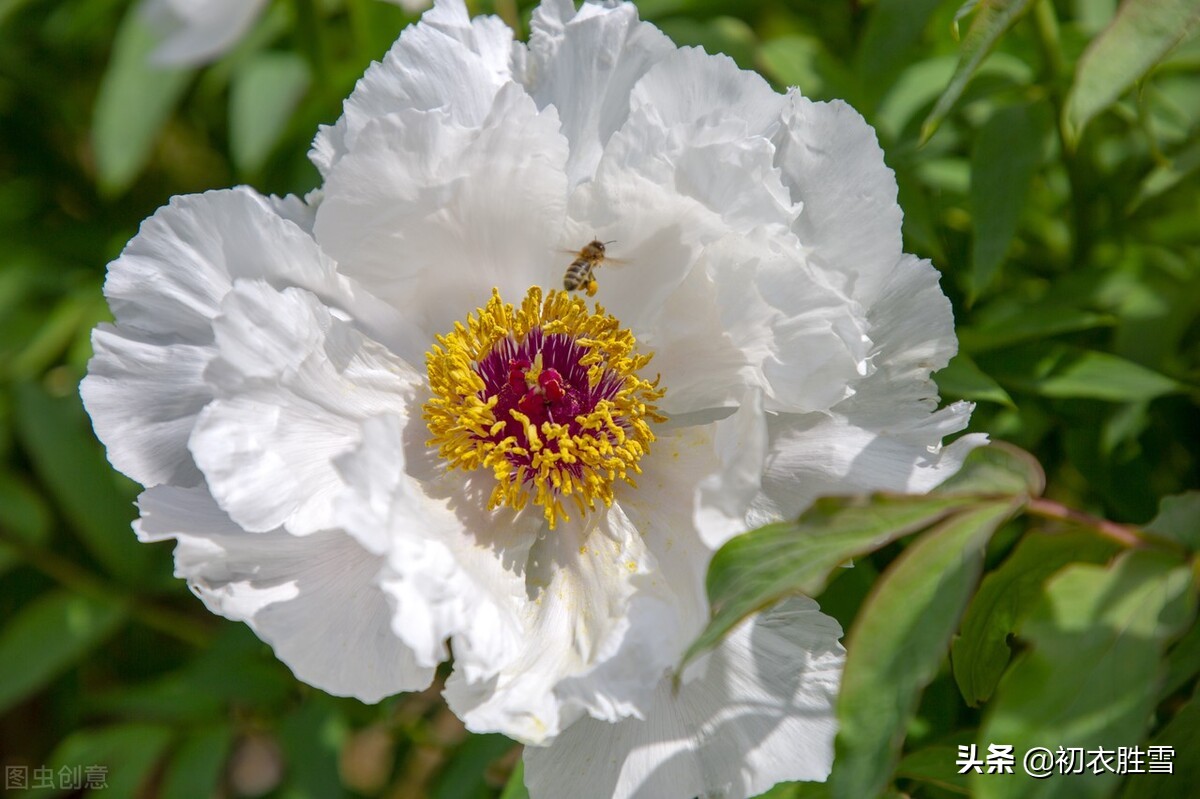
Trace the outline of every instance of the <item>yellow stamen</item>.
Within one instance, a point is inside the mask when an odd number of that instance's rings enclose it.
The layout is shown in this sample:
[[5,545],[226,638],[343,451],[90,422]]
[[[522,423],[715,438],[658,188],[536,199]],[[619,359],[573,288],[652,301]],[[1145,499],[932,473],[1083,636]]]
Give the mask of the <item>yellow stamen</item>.
[[[423,415],[432,436],[428,441],[453,470],[490,469],[496,481],[488,503],[489,510],[505,505],[520,510],[530,501],[541,508],[552,530],[560,519],[570,520],[561,498],[568,496],[581,513],[596,509],[598,501],[611,506],[615,481],[634,485],[633,476],[641,472],[638,462],[655,439],[649,423],[665,421],[655,405],[665,391],[637,374],[653,357],[635,352],[636,339],[599,305],[590,313],[583,299],[552,290],[543,300],[541,289],[532,287],[518,308],[503,302],[495,289],[490,300],[447,334],[439,336],[425,358],[433,397],[424,404]],[[563,420],[536,422],[516,408],[509,408],[506,420],[497,415],[498,391],[486,383],[477,366],[503,342],[520,347],[534,329],[546,336],[569,335],[583,354],[575,363],[587,369],[588,391],[607,379],[614,389],[569,423]],[[526,364],[525,383],[532,389],[539,377],[549,366],[538,351]]]

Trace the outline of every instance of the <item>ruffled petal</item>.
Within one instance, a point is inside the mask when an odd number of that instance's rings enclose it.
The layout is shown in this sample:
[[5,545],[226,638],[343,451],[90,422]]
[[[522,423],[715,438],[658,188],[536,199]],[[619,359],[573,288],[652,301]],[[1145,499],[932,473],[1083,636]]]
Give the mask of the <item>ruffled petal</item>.
[[219,354],[206,373],[220,395],[201,412],[188,445],[220,506],[247,530],[266,531],[281,526],[301,535],[337,526],[333,503],[343,486],[332,461],[358,443],[360,422],[382,412],[406,413],[423,377],[385,349],[336,317],[311,293],[296,288],[278,291],[262,281],[239,281],[223,303],[223,313],[214,323]]
[[476,128],[491,110],[496,93],[512,79],[513,33],[498,17],[469,18],[464,0],[441,0],[418,23],[406,28],[382,62],[372,64],[343,105],[343,115],[334,126],[322,126],[314,141],[309,157],[326,177],[340,158],[357,146],[357,138],[371,121],[401,111],[429,111],[442,108],[453,124]]
[[662,305],[693,269],[703,247],[731,233],[746,233],[758,227],[777,237],[787,237],[800,208],[793,203],[774,163],[775,149],[769,137],[777,123],[783,100],[757,75],[739,70],[729,58],[706,56],[701,50],[683,49],[660,59],[634,87],[626,124],[609,138],[592,180],[579,186],[571,196],[565,243],[577,248],[593,236],[616,241],[609,254],[630,263],[626,268],[606,268],[600,280],[600,297],[608,309],[635,331],[663,328]]
[[101,325],[92,332],[93,357],[79,389],[98,438],[106,443],[108,458],[115,468],[146,486],[167,482],[190,486],[200,482],[201,476],[185,446],[198,414],[213,396],[202,374],[213,353],[213,348],[188,344],[168,344],[147,340],[109,325]]
[[696,268],[662,306],[659,323],[640,338],[655,353],[654,368],[660,371],[668,391],[661,405],[666,413],[689,413],[734,405],[749,385],[763,391],[768,411],[823,411],[852,394],[854,383],[870,371],[871,341],[867,334],[868,323],[862,308],[825,282],[824,275],[808,266],[803,253],[759,231],[751,235],[729,235],[704,249]]
[[655,26],[639,21],[636,8],[628,2],[613,7],[587,2],[577,11],[572,0],[552,0],[537,7],[532,16],[525,85],[541,109],[553,104],[562,120],[562,132],[571,144],[566,169],[571,188],[591,177],[608,139],[627,121],[631,89],[654,64],[676,48]]
[[870,356],[875,371],[855,385],[855,394],[832,408],[828,414],[781,415],[770,420],[770,453],[763,483],[764,493],[756,502],[755,524],[797,514],[820,495],[881,491],[924,493],[955,473],[970,450],[987,443],[986,435],[970,434],[943,448],[942,439],[966,428],[974,405],[960,401],[938,411],[938,391],[930,373],[945,366],[957,350],[950,304],[938,287],[938,273],[929,263],[907,255],[897,260],[880,285],[881,297],[868,313],[869,336],[878,343]]
[[329,176],[314,230],[323,248],[338,259],[342,271],[360,281],[425,331],[425,346],[475,307],[484,305],[493,287],[516,302],[530,286],[559,283],[569,259],[555,252],[564,215],[566,143],[553,109],[540,112],[517,84],[511,84],[497,95],[492,113],[476,128],[455,123],[447,111],[404,111],[370,123],[360,134],[353,152],[341,160]]
[[[641,608],[658,620],[671,613],[669,605],[655,597],[665,588],[656,577],[658,569],[654,557],[618,505],[605,513],[594,513],[582,521],[564,523],[538,540],[529,555],[525,584],[529,597],[523,610],[525,646],[521,656],[489,680],[472,683],[458,670],[448,679],[445,694],[450,707],[474,732],[501,732],[526,743],[546,742],[585,712],[609,720],[640,713],[659,677],[670,664],[672,654],[641,639],[628,641],[633,611]],[[628,642],[642,657],[626,657]]]
[[525,780],[533,799],[568,796],[580,799],[690,799],[697,796],[748,799],[785,780],[825,780],[831,768],[836,727],[834,707],[844,656],[839,625],[807,598],[798,597],[769,612],[751,618],[733,631],[711,655],[704,676],[673,690],[671,678],[662,678],[646,720],[626,719],[613,725],[592,719],[579,720],[545,748],[525,748]]
[[794,226],[795,233],[808,250],[811,263],[826,271],[843,291],[867,307],[880,298],[887,299],[880,287],[902,253],[901,210],[897,202],[897,186],[893,172],[886,165],[874,131],[853,108],[841,101],[815,102],[789,91],[777,137],[777,162],[793,199],[803,204],[803,209]]
[[442,488],[461,487],[462,480],[442,480],[439,485],[423,484],[406,471],[405,450],[412,446],[404,419],[391,415],[367,419],[362,428],[363,441],[357,450],[337,461],[348,487],[339,504],[339,519],[366,549],[383,557],[387,566],[379,582],[393,608],[393,632],[413,650],[419,664],[430,668],[449,658],[446,641],[452,642],[456,665],[471,683],[489,678],[515,659],[525,645],[520,610],[526,601],[524,573],[526,555],[544,521],[538,513],[513,514],[503,509],[489,514],[475,496],[438,496]]
[[164,38],[150,56],[152,63],[164,66],[187,66],[198,65],[214,59],[226,51],[245,35],[263,10],[269,0],[148,0],[141,9],[146,21]]
[[[80,390],[96,430],[116,467],[145,486],[165,482],[192,485],[200,479],[186,445],[198,412],[214,395],[202,372],[216,352],[211,324],[235,279],[262,278],[278,286],[295,285],[305,287],[361,319],[366,326],[381,318],[376,306],[344,280],[303,230],[277,213],[274,202],[244,188],[177,197],[143,223],[137,235],[110,267],[104,289],[117,324],[98,328],[93,339],[95,354]],[[389,319],[381,327],[397,327]]]
[[341,531],[333,530],[301,538],[279,530],[248,534],[225,515],[203,487],[186,489],[160,485],[143,493],[139,499],[141,518],[134,526],[142,541],[176,540],[176,576],[184,578],[212,612],[247,623],[303,681],[335,695],[352,696],[368,703],[399,692],[424,689],[431,683],[434,670],[418,666],[411,650],[391,633],[389,605],[374,582],[384,563]]

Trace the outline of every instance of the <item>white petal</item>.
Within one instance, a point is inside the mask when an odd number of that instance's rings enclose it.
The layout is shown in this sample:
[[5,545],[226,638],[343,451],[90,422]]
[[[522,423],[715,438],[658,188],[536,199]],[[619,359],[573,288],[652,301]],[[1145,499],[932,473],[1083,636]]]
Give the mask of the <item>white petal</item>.
[[416,25],[408,26],[382,62],[372,64],[344,104],[343,115],[334,126],[321,126],[309,157],[326,177],[340,158],[355,147],[358,136],[371,121],[399,111],[428,111],[442,108],[455,124],[473,127],[479,125],[491,109],[495,95],[511,78],[514,46],[511,29],[495,16],[469,19],[464,0],[440,0]]
[[407,365],[333,315],[313,294],[299,289],[276,290],[261,281],[240,281],[223,304],[223,314],[214,324],[220,354],[206,374],[221,394],[201,412],[188,446],[222,508],[247,530],[264,531],[283,526],[297,535],[337,526],[333,504],[343,485],[332,460],[350,450],[358,441],[360,422],[388,410],[404,415],[422,378]]
[[185,66],[198,65],[214,59],[230,48],[247,33],[266,5],[268,0],[148,0],[141,9],[146,21],[164,38],[151,55],[151,62],[164,66]]
[[664,302],[691,271],[702,247],[730,233],[745,233],[761,227],[774,236],[787,236],[800,208],[792,202],[774,162],[775,147],[767,137],[777,123],[782,101],[758,76],[738,70],[727,57],[708,57],[698,50],[681,50],[657,62],[634,88],[628,120],[608,141],[592,181],[580,185],[571,196],[565,246],[579,247],[593,235],[616,242],[609,253],[632,264],[624,269],[606,269],[600,280],[600,299],[613,314],[636,331],[661,327],[660,314]]
[[141,224],[138,234],[110,266],[104,291],[119,326],[185,343],[202,344],[212,341],[211,321],[217,314],[222,299],[237,278],[263,278],[278,286],[292,285],[307,288],[338,307],[353,306],[350,284],[338,277],[332,262],[323,255],[303,229],[279,216],[271,201],[244,187],[195,195],[178,196]]
[[894,175],[886,165],[874,131],[853,108],[840,101],[814,102],[789,92],[777,140],[777,161],[793,198],[805,206],[793,230],[810,252],[812,262],[840,281],[839,288],[868,307],[881,295],[881,284],[902,253],[901,227],[902,213],[896,201],[897,187]]
[[299,539],[280,530],[248,534],[229,519],[201,486],[190,490],[162,485],[144,492],[138,500],[142,517],[134,526],[144,542],[176,538],[176,575],[187,579],[190,586],[212,612],[247,623],[295,673],[297,678],[333,694],[373,702],[402,691],[419,690],[429,685],[434,671],[417,666],[412,653],[390,631],[390,610],[382,592],[372,584],[384,563],[337,529]]
[[[357,450],[337,462],[349,488],[339,503],[340,521],[369,550],[383,556],[388,564],[380,583],[394,607],[393,626],[396,635],[413,649],[421,666],[433,666],[449,657],[445,642],[452,639],[456,665],[472,683],[489,678],[518,656],[525,644],[519,613],[526,600],[523,570],[527,553],[542,519],[539,513],[513,514],[504,509],[489,514],[477,497],[461,496],[462,477],[456,474],[437,485],[423,485],[406,472],[405,451],[416,443],[400,416],[370,418],[363,426],[363,442]],[[434,495],[440,488],[460,487],[460,494],[449,498]],[[418,421],[410,426],[425,427]]]
[[[474,732],[498,731],[527,743],[547,741],[584,713],[610,719],[640,713],[659,675],[670,665],[672,653],[656,647],[642,636],[647,630],[662,629],[671,608],[657,596],[665,587],[656,577],[657,563],[620,508],[615,505],[606,513],[593,513],[582,522],[562,523],[539,540],[530,553],[526,582],[530,598],[524,609],[525,645],[523,655],[490,680],[470,684],[458,670],[448,679],[445,695],[451,708]],[[630,632],[634,611],[645,611],[652,623]],[[635,650],[639,657],[624,656]]]
[[479,129],[456,124],[447,112],[406,111],[369,123],[362,132],[353,151],[330,173],[314,230],[323,247],[338,259],[343,272],[361,281],[427,332],[427,343],[486,301],[495,286],[506,300],[518,302],[530,285],[560,282],[568,260],[555,252],[564,213],[566,143],[552,108],[540,113],[518,85],[512,83],[496,96],[495,107]]
[[876,491],[927,492],[957,471],[969,451],[987,442],[986,435],[963,436],[945,448],[942,439],[966,428],[974,405],[962,401],[937,411],[938,393],[929,373],[946,365],[957,349],[950,304],[938,287],[938,274],[929,263],[906,255],[898,260],[880,285],[881,296],[868,313],[869,334],[878,344],[870,357],[876,371],[855,385],[856,393],[824,414],[782,415],[770,420],[771,439],[769,461],[753,521],[757,524],[800,513],[816,496]]
[[763,390],[769,411],[798,411],[825,410],[851,394],[854,383],[869,371],[870,340],[866,333],[868,324],[860,307],[825,282],[823,275],[808,264],[803,253],[761,231],[751,236],[729,235],[704,249],[696,268],[666,300],[657,324],[638,337],[645,347],[655,353],[653,368],[660,371],[667,393],[660,405],[670,415],[733,406],[749,384]]
[[201,477],[186,447],[197,414],[213,398],[202,373],[213,353],[212,347],[148,341],[109,325],[98,326],[92,333],[93,356],[79,390],[98,437],[106,443],[108,458],[115,468],[146,486],[167,482],[193,486]]
[[330,260],[322,255],[305,231],[278,215],[275,202],[244,188],[175,198],[142,224],[138,234],[110,266],[104,289],[117,321],[116,327],[99,327],[93,340],[96,354],[80,389],[99,437],[107,446],[110,459],[119,469],[146,486],[171,481],[193,485],[199,477],[186,446],[197,412],[212,398],[212,389],[203,378],[204,365],[214,356],[212,321],[234,280],[247,277],[264,278],[277,285],[300,285],[311,289],[336,305],[354,310],[367,323],[381,316],[345,279],[338,277]]
[[661,680],[653,707],[645,720],[628,719],[612,725],[588,718],[577,722],[546,748],[525,748],[525,779],[532,799],[569,796],[579,799],[691,799],[696,796],[729,799],[747,799],[784,780],[825,780],[832,765],[835,729],[834,706],[844,656],[838,623],[818,612],[813,601],[797,597],[769,613],[757,615],[734,630],[711,656],[704,676],[673,690],[670,678]]
[[918,421],[898,421],[885,427],[879,417],[858,423],[839,414],[783,415],[770,422],[771,452],[763,479],[764,495],[756,501],[757,508],[750,521],[754,526],[798,514],[819,496],[888,491],[907,493],[925,493],[955,473],[971,450],[988,442],[985,434],[964,435],[948,446],[941,446],[942,438],[966,428],[973,405],[960,401]]
[[572,187],[592,176],[608,138],[623,125],[628,115],[631,89],[653,64],[676,48],[655,26],[640,21],[632,3],[609,7],[587,2],[577,12],[571,0],[557,0],[543,3],[533,11],[530,27],[529,61],[525,81],[539,107],[555,106],[562,121],[562,131],[571,144],[566,170]]

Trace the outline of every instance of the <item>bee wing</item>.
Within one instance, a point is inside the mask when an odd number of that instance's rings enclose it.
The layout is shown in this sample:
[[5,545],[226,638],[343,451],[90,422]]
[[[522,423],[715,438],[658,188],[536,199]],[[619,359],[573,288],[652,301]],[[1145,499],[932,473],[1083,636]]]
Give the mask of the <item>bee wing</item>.
[[606,257],[601,260],[601,266],[607,267],[620,268],[628,265],[633,262],[627,259],[615,258]]

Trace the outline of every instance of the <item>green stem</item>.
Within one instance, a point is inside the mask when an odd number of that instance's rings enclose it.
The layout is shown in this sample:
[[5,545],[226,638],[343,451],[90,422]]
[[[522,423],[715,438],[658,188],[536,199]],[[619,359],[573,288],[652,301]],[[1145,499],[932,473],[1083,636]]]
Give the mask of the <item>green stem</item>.
[[210,626],[197,621],[191,616],[149,603],[107,582],[69,560],[20,538],[0,530],[0,541],[16,550],[25,562],[71,591],[107,602],[125,605],[135,620],[150,628],[169,635],[198,648],[209,646],[212,637]]

